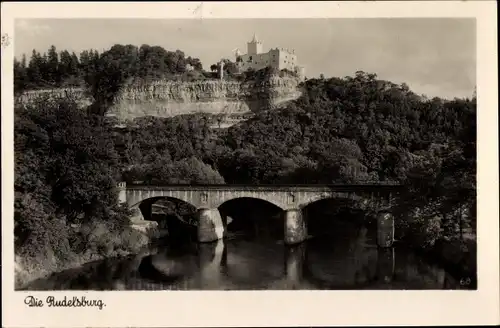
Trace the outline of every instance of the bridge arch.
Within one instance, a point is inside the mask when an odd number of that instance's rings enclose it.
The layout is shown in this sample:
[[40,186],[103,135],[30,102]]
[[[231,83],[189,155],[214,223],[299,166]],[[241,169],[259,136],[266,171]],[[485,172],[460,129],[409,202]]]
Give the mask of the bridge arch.
[[231,236],[242,232],[249,233],[255,237],[263,237],[268,238],[273,237],[278,238],[283,238],[283,214],[284,210],[279,203],[268,199],[257,197],[249,197],[244,196],[229,199],[219,205],[218,210],[222,218],[226,235]]
[[311,205],[318,202],[328,200],[344,200],[361,201],[365,205],[369,204],[369,196],[361,195],[356,193],[338,192],[333,193],[320,193],[311,195],[301,200],[298,206],[299,209],[302,210]]
[[221,201],[215,204],[215,207],[219,209],[230,202],[232,202],[240,200],[251,200],[264,202],[282,210],[285,210],[286,208],[281,202],[274,200],[270,197],[260,196],[256,195],[252,196],[240,195],[242,196],[237,196],[232,198],[228,198]]
[[197,204],[193,202],[191,197],[185,193],[178,192],[174,193],[170,192],[163,192],[160,190],[148,190],[144,191],[140,190],[126,190],[126,201],[129,208],[135,208],[139,206],[143,203],[151,203],[151,204],[160,199],[171,199],[180,202],[186,203],[196,208],[198,208]]
[[150,206],[155,205],[157,201],[161,200],[165,200],[172,201],[178,203],[183,203],[193,208],[193,209],[197,209],[196,205],[193,204],[181,198],[174,197],[168,196],[156,196],[154,197],[146,198],[134,204],[128,206],[133,209],[139,207],[142,205],[146,205]]
[[[152,221],[157,223],[161,235],[166,233],[170,236],[169,239],[173,242],[181,239],[191,238],[192,231],[195,226],[192,221],[195,217],[197,210],[195,206],[179,198],[164,196],[158,196],[144,199],[138,203],[131,206],[132,214],[132,220],[134,223],[138,223],[142,221]],[[161,200],[167,201],[172,205],[166,204],[162,204]],[[164,210],[168,208],[168,212]],[[192,216],[190,221],[188,218]],[[187,215],[188,220],[185,219]]]

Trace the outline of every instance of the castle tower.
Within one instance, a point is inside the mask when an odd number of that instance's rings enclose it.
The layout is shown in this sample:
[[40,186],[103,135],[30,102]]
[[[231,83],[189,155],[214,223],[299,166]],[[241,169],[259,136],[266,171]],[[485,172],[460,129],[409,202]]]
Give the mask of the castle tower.
[[254,34],[252,41],[248,42],[247,45],[248,55],[253,55],[262,53],[263,50],[263,46],[261,41],[259,41],[255,33]]

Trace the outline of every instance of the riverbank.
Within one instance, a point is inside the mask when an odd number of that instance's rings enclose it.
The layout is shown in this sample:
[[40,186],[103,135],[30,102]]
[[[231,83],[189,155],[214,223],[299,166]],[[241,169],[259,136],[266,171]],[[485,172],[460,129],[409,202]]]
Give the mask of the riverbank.
[[131,222],[131,225],[113,237],[111,237],[110,231],[105,229],[103,225],[95,226],[89,234],[87,241],[91,246],[80,252],[71,252],[65,255],[63,261],[60,256],[56,256],[53,250],[47,249],[45,253],[34,257],[23,256],[18,254],[15,255],[15,280],[14,282],[15,290],[23,289],[31,283],[39,279],[46,278],[55,273],[80,267],[91,262],[102,260],[108,258],[120,257],[147,252],[151,245],[156,241],[159,236],[159,231],[155,222]]
[[460,281],[463,287],[473,288],[477,288],[477,243],[476,239],[461,239],[457,238],[449,240],[442,239],[438,240],[432,248],[421,251],[423,255],[431,260],[439,263],[455,278]]
[[451,239],[446,239],[442,238],[435,241],[432,246],[423,247],[421,245],[407,241],[401,242],[404,246],[410,249],[427,261],[438,264],[444,268],[453,278],[460,282],[461,286],[468,289],[477,289],[477,242],[475,238],[469,238],[461,239],[457,238]]

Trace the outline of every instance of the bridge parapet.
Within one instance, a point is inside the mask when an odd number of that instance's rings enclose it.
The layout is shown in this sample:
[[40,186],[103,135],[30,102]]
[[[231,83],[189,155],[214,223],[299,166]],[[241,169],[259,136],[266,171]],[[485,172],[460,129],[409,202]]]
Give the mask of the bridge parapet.
[[387,190],[404,186],[396,182],[370,182],[351,184],[260,184],[251,185],[245,184],[199,184],[195,185],[179,184],[157,184],[153,185],[145,183],[136,182],[131,184],[126,184],[127,189],[157,189],[194,190],[260,190],[265,191],[280,190],[284,189],[297,191],[320,190],[336,190],[340,191],[344,190],[367,189]]
[[337,198],[358,200],[365,198],[367,194],[377,198],[389,196],[398,191],[399,185],[391,184],[371,185],[361,185],[257,185],[253,186],[225,185],[210,185],[206,186],[180,185],[157,186],[145,185],[130,185],[126,187],[126,197],[128,205],[133,207],[145,200],[165,197],[177,199],[188,203],[199,209],[210,209],[217,208],[227,201],[238,198],[252,198],[267,201],[284,210],[302,208],[315,201],[330,198]]

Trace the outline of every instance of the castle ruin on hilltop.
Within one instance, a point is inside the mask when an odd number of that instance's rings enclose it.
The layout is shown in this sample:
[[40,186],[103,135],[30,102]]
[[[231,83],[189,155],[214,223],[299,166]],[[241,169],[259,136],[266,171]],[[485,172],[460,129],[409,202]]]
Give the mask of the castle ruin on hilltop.
[[305,71],[304,67],[299,66],[295,50],[291,50],[282,48],[274,48],[265,53],[263,51],[263,43],[259,40],[254,33],[253,39],[247,43],[247,54],[241,54],[238,48],[235,53],[236,59],[236,63],[240,71],[245,71],[249,69],[259,70],[269,66],[281,70],[285,69],[296,73],[302,80],[305,76]]

